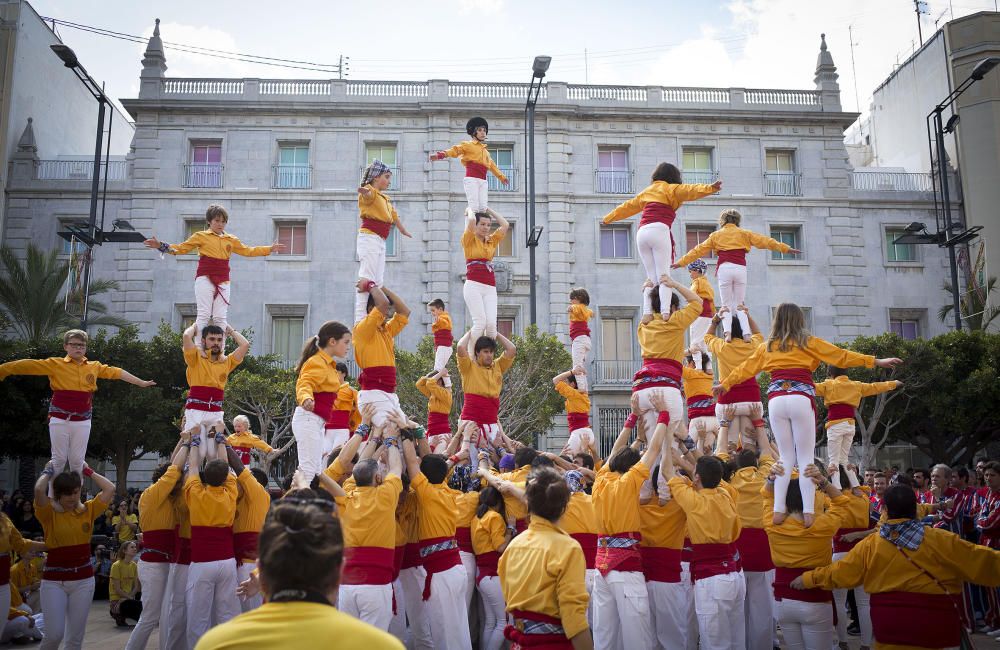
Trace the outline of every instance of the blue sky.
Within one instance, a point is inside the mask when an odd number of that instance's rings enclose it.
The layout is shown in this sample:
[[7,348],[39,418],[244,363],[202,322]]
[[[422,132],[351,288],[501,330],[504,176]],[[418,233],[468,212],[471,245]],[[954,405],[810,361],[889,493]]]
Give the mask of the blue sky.
[[[305,0],[283,2],[188,0],[159,3],[112,0],[32,0],[32,4],[41,15],[148,37],[158,16],[167,52],[168,76],[291,78],[330,78],[332,74],[249,64],[171,51],[170,42],[266,56],[332,64],[342,54],[350,57],[350,79],[445,79],[491,81],[528,81],[533,55],[553,55],[549,78],[574,83],[773,88],[811,88],[820,32],[824,32],[839,69],[844,109],[866,108],[872,91],[917,45],[917,23],[910,0],[841,0],[835,4],[808,0],[659,0],[594,1],[536,0],[383,0],[377,3]],[[143,46],[61,26],[56,29],[96,79],[107,82],[108,93],[118,98],[136,95]],[[922,19],[925,38],[934,32],[934,21],[994,8],[994,0],[930,0],[930,14]],[[848,27],[852,26],[858,91],[855,98]]]

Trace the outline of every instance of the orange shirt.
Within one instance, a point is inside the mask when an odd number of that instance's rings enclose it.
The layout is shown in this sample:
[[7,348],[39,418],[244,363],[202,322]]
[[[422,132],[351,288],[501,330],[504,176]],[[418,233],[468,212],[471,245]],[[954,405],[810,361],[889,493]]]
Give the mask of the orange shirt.
[[741,525],[734,500],[727,488],[721,486],[717,488],[696,490],[688,479],[680,477],[673,477],[667,482],[673,498],[684,511],[687,517],[688,537],[693,544],[725,544],[734,542],[739,536]]
[[456,502],[458,515],[457,514],[456,524],[458,528],[471,528],[472,522],[475,517],[475,513],[478,505],[479,497],[479,493],[474,491],[472,492],[460,492],[456,498]]
[[141,531],[166,530],[173,530],[177,524],[177,520],[172,497],[172,493],[181,475],[180,469],[171,465],[157,481],[145,489],[140,497],[139,504],[139,523]]
[[[895,380],[869,383],[854,381],[845,375],[840,376],[815,384],[816,395],[822,397],[827,405],[834,404],[846,404],[858,409],[862,398],[893,390],[900,384]],[[826,427],[841,422],[854,422],[853,418],[840,418],[827,421]]]
[[[505,509],[508,516],[517,520],[526,520],[528,516],[526,503],[516,496],[510,495],[504,495]],[[499,474],[501,479],[508,481],[521,488],[525,487],[526,481],[531,468],[530,465],[526,465],[511,472]]]
[[470,163],[474,163],[486,168],[490,171],[503,183],[507,183],[507,177],[502,173],[493,160],[485,142],[474,139],[461,142],[439,153],[438,156],[448,157],[450,158],[459,157],[462,164],[466,166]]
[[714,379],[712,375],[703,371],[684,366],[682,370],[684,393],[687,398],[698,396],[711,396]]
[[452,408],[453,396],[451,389],[440,385],[435,379],[433,381],[426,377],[422,377],[416,381],[416,387],[421,393],[429,398],[428,407],[429,412],[449,414]]
[[410,481],[419,505],[418,530],[420,540],[454,537],[457,523],[457,498],[460,493],[444,484],[431,484],[423,474],[420,473]]
[[266,454],[273,452],[273,448],[258,436],[249,431],[239,433],[233,433],[226,438],[229,445],[235,448],[239,448],[256,449]]
[[[365,186],[370,192],[368,196],[358,193],[358,206],[361,219],[369,219],[380,222],[394,224],[399,222],[399,218],[389,196],[384,194],[370,184]],[[378,234],[362,226],[358,232],[369,234]]]
[[667,320],[663,320],[660,314],[652,314],[652,320],[647,323],[639,323],[637,336],[642,358],[647,359],[672,359],[679,362],[683,362],[685,345],[684,338],[688,328],[699,316],[701,312],[701,304],[692,301],[687,303],[684,307],[672,314]]
[[586,322],[592,317],[594,312],[586,305],[580,304],[570,304],[569,321]]
[[218,235],[210,230],[204,230],[192,234],[185,242],[170,246],[167,252],[172,255],[180,255],[188,253],[196,249],[201,256],[227,260],[234,254],[248,257],[265,256],[271,254],[271,246],[248,246],[242,243],[236,236],[226,233]]
[[564,381],[560,381],[555,385],[555,389],[559,394],[565,398],[565,409],[567,413],[589,413],[591,406],[590,398],[587,393],[574,388]]
[[773,491],[762,488],[762,511],[765,530],[767,534],[773,563],[778,567],[809,568],[829,565],[832,560],[832,540],[838,529],[844,526],[845,507],[850,498],[842,495],[832,499],[832,508],[827,512],[816,515],[814,522],[808,529],[802,521],[790,516],[786,518],[782,524],[776,526],[772,522],[774,499]]
[[213,361],[210,356],[201,351],[196,347],[183,350],[186,367],[186,377],[189,386],[201,386],[223,390],[227,383],[229,374],[243,361],[234,355],[226,355],[218,361]]
[[339,484],[348,474],[339,456],[324,470],[324,474],[326,475]]
[[25,553],[29,547],[28,542],[24,539],[11,520],[4,514],[0,513],[0,554],[9,554],[12,550],[19,554]]
[[387,321],[381,310],[373,308],[366,317],[356,324],[353,333],[353,342],[356,362],[360,368],[395,366],[394,345],[393,337],[397,336],[408,323],[408,317],[399,313],[395,314]]
[[759,334],[752,334],[750,342],[746,342],[736,337],[729,343],[711,333],[706,333],[704,340],[710,352],[715,356],[719,371],[719,377],[725,377],[748,358],[763,342],[763,336]]
[[558,525],[568,534],[597,534],[599,526],[596,512],[591,496],[583,492],[573,492],[571,496],[566,510]]
[[709,281],[706,277],[702,276],[694,279],[689,289],[694,292],[705,301],[714,301],[714,291]]
[[753,247],[787,253],[791,247],[770,237],[740,228],[734,224],[728,222],[721,229],[714,231],[703,241],[675,262],[676,266],[685,266],[698,258],[703,257],[712,251],[735,250],[741,249],[749,252]]
[[482,366],[472,358],[467,356],[457,356],[457,363],[462,381],[463,391],[468,394],[473,394],[491,398],[498,398],[501,393],[503,380],[502,376],[514,364],[514,358],[502,353],[500,356],[495,358],[493,364],[489,367]]
[[61,390],[87,392],[95,392],[97,388],[97,379],[112,379],[116,380],[121,378],[122,369],[97,362],[84,359],[78,363],[67,355],[66,357],[54,357],[46,359],[23,359],[0,364],[0,381],[12,375],[48,376],[51,390]]
[[437,332],[443,330],[452,330],[452,321],[448,312],[442,311],[436,317],[432,325],[432,332]]
[[319,350],[305,362],[300,369],[296,383],[296,400],[300,406],[306,399],[314,399],[314,393],[337,393],[341,387],[340,376],[336,369],[336,361],[323,350]]
[[343,530],[345,547],[355,547],[395,548],[396,544],[396,528],[394,524],[396,508],[402,488],[401,478],[394,474],[388,474],[380,486],[353,487],[344,497],[336,497],[336,501]]
[[271,504],[270,495],[248,469],[244,469],[236,478],[238,485],[243,488],[236,502],[236,509],[232,527],[234,533],[251,532],[260,532]]
[[474,517],[471,523],[471,532],[473,548],[476,555],[480,555],[490,552],[498,551],[505,541],[506,523],[498,512],[493,510],[489,510],[481,517]]
[[623,474],[609,471],[607,464],[599,470],[595,478],[592,491],[593,502],[598,518],[598,532],[603,535],[610,535],[640,531],[640,520],[638,504],[640,490],[643,482],[649,478],[650,469],[640,460]]
[[235,518],[238,490],[236,480],[230,473],[222,485],[217,487],[204,484],[201,480],[194,476],[187,478],[183,489],[184,499],[188,507],[191,526],[228,528],[232,526]]
[[647,203],[658,203],[667,205],[676,210],[685,202],[699,199],[717,192],[716,188],[708,184],[672,184],[665,181],[655,181],[634,198],[623,203],[603,217],[603,223],[607,224],[628,218],[642,211]]
[[182,495],[181,497],[172,499],[174,507],[175,516],[177,521],[178,531],[179,536],[190,540],[191,536],[191,528],[190,511],[186,502]]
[[361,415],[357,405],[358,391],[349,384],[344,382],[339,389],[334,404],[334,411],[350,411],[349,420],[349,429],[353,432],[361,422]]
[[84,504],[82,509],[65,512],[58,512],[53,508],[52,501],[48,499],[45,504],[34,503],[35,515],[43,527],[46,547],[51,550],[56,548],[81,545],[90,543],[93,530],[93,522],[106,510],[107,506],[98,496],[89,500]]
[[499,244],[504,239],[504,234],[498,229],[491,234],[485,241],[469,230],[464,231],[461,238],[461,242],[466,259],[492,260]]
[[[763,528],[763,520],[761,508],[762,499],[761,492],[767,477],[776,461],[769,455],[764,453],[759,456],[758,466],[741,468],[734,472],[728,483],[736,494],[736,507],[743,528]],[[721,451],[717,456],[724,464],[730,460],[729,454]]]
[[672,499],[662,506],[658,503],[655,494],[650,503],[639,506],[640,530],[642,537],[640,545],[647,547],[678,549],[683,549],[686,535],[686,516],[684,510]]
[[839,347],[817,337],[809,336],[805,349],[793,343],[789,345],[789,349],[783,352],[779,350],[777,342],[773,343],[774,350],[768,351],[766,342],[757,348],[751,356],[722,380],[722,384],[727,390],[736,384],[746,380],[763,371],[803,368],[813,371],[823,362],[842,368],[859,366],[874,367],[875,356],[856,353]]
[[397,540],[401,532],[405,543],[416,543],[420,541],[418,519],[419,506],[414,489],[410,488],[402,504],[397,511],[397,522],[398,528],[402,530],[397,532]]

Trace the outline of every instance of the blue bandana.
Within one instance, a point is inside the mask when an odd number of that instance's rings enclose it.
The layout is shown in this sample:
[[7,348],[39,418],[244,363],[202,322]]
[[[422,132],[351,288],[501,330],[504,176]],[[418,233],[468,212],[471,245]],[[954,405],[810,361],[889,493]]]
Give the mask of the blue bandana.
[[584,492],[583,479],[582,473],[577,470],[572,470],[565,473],[565,479],[571,493]]
[[879,533],[882,538],[899,547],[908,550],[917,550],[922,542],[925,533],[923,524],[916,520],[907,520],[896,523],[885,523],[880,526]]

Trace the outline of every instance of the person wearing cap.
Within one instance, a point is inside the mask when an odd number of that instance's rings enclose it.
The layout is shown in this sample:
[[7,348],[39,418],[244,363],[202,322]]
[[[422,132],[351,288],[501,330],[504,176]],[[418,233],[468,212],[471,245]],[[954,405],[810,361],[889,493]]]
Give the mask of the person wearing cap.
[[448,149],[431,154],[429,160],[434,161],[458,157],[465,168],[466,172],[463,184],[469,207],[474,213],[486,211],[488,204],[488,193],[487,172],[492,172],[503,185],[508,185],[508,179],[494,163],[485,143],[488,134],[489,126],[485,119],[477,116],[470,119],[467,124],[467,133],[472,139],[455,145]]
[[702,310],[699,316],[689,329],[690,345],[690,353],[694,359],[696,368],[702,368],[702,356],[709,354],[707,346],[704,341],[704,336],[708,332],[715,312],[714,305],[714,292],[705,274],[708,265],[703,259],[696,259],[686,267],[693,282],[689,288],[702,298]]
[[355,324],[365,317],[369,289],[373,286],[382,287],[384,280],[384,273],[386,249],[386,241],[394,224],[402,236],[412,237],[400,220],[389,196],[384,193],[391,181],[392,171],[381,161],[376,159],[366,167],[358,192],[358,204],[361,223],[356,242],[356,251],[359,262],[358,294],[355,303]]

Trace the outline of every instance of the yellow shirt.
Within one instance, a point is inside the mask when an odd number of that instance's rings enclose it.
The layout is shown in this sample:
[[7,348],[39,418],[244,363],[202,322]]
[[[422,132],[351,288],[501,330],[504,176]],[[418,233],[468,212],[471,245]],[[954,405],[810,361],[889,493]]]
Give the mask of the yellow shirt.
[[689,289],[694,292],[705,301],[714,301],[714,291],[709,281],[706,277],[702,276],[694,279]]
[[442,311],[436,317],[432,325],[432,332],[437,332],[443,330],[452,330],[452,321],[450,315],[446,312]]
[[140,497],[139,504],[139,521],[140,529],[144,531],[167,530],[173,530],[177,524],[175,511],[171,496],[172,492],[181,476],[180,470],[172,464],[157,481],[144,490]]
[[[900,384],[895,380],[869,383],[854,381],[845,375],[840,376],[815,384],[816,395],[822,397],[827,405],[834,404],[848,404],[856,409],[860,404],[862,398],[893,390]],[[827,421],[826,427],[841,422],[853,422],[854,418],[840,418]]]
[[82,362],[77,362],[67,355],[66,357],[54,357],[46,359],[23,359],[0,364],[0,381],[12,375],[48,376],[51,390],[62,390],[86,392],[95,392],[97,388],[97,379],[112,379],[116,380],[121,378],[122,369],[93,361],[87,361],[85,357]]
[[396,532],[398,540],[401,532],[405,543],[409,544],[419,542],[419,534],[418,517],[419,505],[414,490],[410,488],[401,506],[397,512],[397,524],[400,531]]
[[190,540],[191,536],[191,528],[190,511],[182,493],[181,497],[172,499],[174,506],[175,516],[177,520],[178,530],[179,536]]
[[201,256],[228,260],[234,254],[249,257],[266,256],[271,253],[271,246],[246,246],[236,236],[226,233],[218,235],[210,230],[204,230],[192,234],[185,242],[170,246],[167,251],[170,255],[180,255],[188,253],[196,249]]
[[453,395],[451,389],[440,385],[436,380],[431,380],[426,377],[422,377],[416,381],[416,387],[421,393],[429,398],[428,407],[428,411],[434,413],[441,413],[448,414],[451,410],[453,399]]
[[254,532],[260,532],[271,504],[270,495],[249,470],[245,468],[236,479],[243,492],[237,497],[235,514],[232,526],[233,533]]
[[557,526],[539,517],[534,517],[526,530],[512,540],[500,558],[498,570],[507,610],[529,611],[560,619],[567,637],[571,638],[588,629],[587,614],[589,599],[585,584],[586,562],[580,545]]
[[565,398],[565,409],[567,413],[589,413],[591,406],[590,398],[586,393],[574,388],[564,381],[560,381],[555,385],[555,389],[559,394]]
[[765,530],[767,534],[773,563],[777,566],[793,568],[809,568],[829,565],[832,560],[832,538],[845,522],[844,516],[848,514],[845,508],[849,501],[849,497],[842,495],[832,498],[832,506],[829,511],[816,516],[813,525],[807,528],[800,520],[790,516],[780,525],[774,525],[772,515],[774,504],[774,492],[762,487],[762,512]]
[[388,474],[380,486],[357,487],[347,492],[346,496],[335,498],[344,535],[344,543],[346,547],[363,547],[394,548],[396,544],[395,512],[402,486],[401,478],[394,474]]
[[[525,502],[513,495],[504,495],[505,509],[508,517],[523,521],[528,518],[527,507]],[[499,474],[501,479],[508,481],[523,489],[526,483],[527,477],[531,469],[530,465],[526,465],[511,472]]]
[[361,415],[357,405],[358,392],[349,384],[345,383],[341,385],[334,403],[334,410],[339,411],[350,411],[349,420],[349,430],[354,431],[361,422]]
[[[122,560],[118,560],[112,564],[110,572],[110,580],[119,580],[119,590],[126,595],[130,593],[138,577],[137,566],[137,562],[126,562]],[[109,589],[109,600],[114,602],[120,599],[113,587]]]
[[120,542],[130,541],[136,539],[136,534],[135,530],[127,525],[129,523],[136,525],[139,523],[138,516],[134,514],[127,514],[123,523],[121,515],[115,515],[112,519],[112,525],[117,526],[121,523],[121,527],[118,531],[118,538]]
[[338,456],[324,471],[325,474],[337,483],[341,482],[347,474],[345,467]]
[[679,310],[670,315],[669,319],[663,320],[660,314],[652,314],[652,320],[648,323],[639,323],[637,335],[642,358],[647,359],[672,359],[679,362],[683,362],[685,345],[684,338],[688,328],[698,317],[701,311],[701,305],[696,302],[689,302]]
[[802,368],[814,371],[822,362],[842,368],[859,366],[874,367],[875,356],[856,353],[839,347],[817,337],[809,336],[805,349],[791,343],[787,352],[779,351],[777,342],[773,343],[774,351],[768,351],[766,342],[759,346],[748,359],[726,376],[721,383],[727,389],[764,371]]
[[607,224],[628,218],[642,211],[647,203],[658,203],[667,205],[676,210],[685,202],[699,199],[719,191],[710,184],[671,184],[664,181],[655,181],[634,198],[623,203],[603,217],[603,223]]
[[741,339],[735,338],[727,344],[724,339],[717,337],[708,332],[704,338],[706,345],[715,358],[719,371],[719,377],[725,377],[752,355],[755,350],[763,343],[763,336],[759,334],[752,334],[750,342],[746,342]]
[[204,484],[196,477],[191,477],[187,479],[183,489],[184,499],[189,510],[190,525],[200,527],[231,527],[234,522],[238,492],[236,480],[230,473],[222,485],[217,487]]
[[297,650],[307,645],[304,640],[312,639],[318,643],[321,639],[334,640],[337,650],[403,650],[403,644],[393,636],[338,610],[334,606],[305,602],[271,602],[210,629],[198,641],[195,650]]
[[5,554],[9,554],[12,550],[19,554],[25,553],[30,545],[23,537],[6,514],[0,513],[0,553]]
[[573,492],[571,496],[565,512],[559,523],[561,528],[568,534],[597,534],[599,526],[596,512],[591,496],[583,492]]
[[474,139],[461,142],[438,154],[439,158],[444,157],[452,158],[459,157],[462,164],[466,166],[471,162],[487,168],[503,183],[507,183],[508,179],[499,169],[494,162],[485,142]]
[[[731,477],[728,483],[736,492],[736,505],[742,528],[755,528],[760,529],[764,527],[761,506],[762,502],[761,491],[775,461],[769,454],[760,454],[758,467],[747,467],[738,469]],[[724,464],[731,459],[728,453],[722,452],[716,455]]]
[[755,247],[785,253],[789,251],[791,247],[770,237],[751,231],[740,228],[734,224],[728,223],[720,229],[714,231],[703,241],[674,263],[678,266],[684,266],[705,255],[712,251],[736,250],[741,249],[748,251]]
[[314,399],[315,393],[337,393],[341,387],[340,376],[336,369],[336,361],[323,350],[319,350],[305,362],[300,369],[296,383],[296,400],[300,406],[306,399]]
[[227,383],[229,374],[243,361],[234,355],[228,355],[218,361],[213,361],[210,356],[195,347],[183,351],[186,367],[186,377],[189,386],[202,386],[211,388],[224,389]]
[[[479,500],[479,493],[474,491],[472,492],[462,492],[458,494],[456,498],[457,514],[456,524],[458,528],[471,528]],[[452,471],[455,471],[453,466]]]
[[23,558],[11,567],[10,581],[14,592],[18,592],[27,589],[32,585],[41,580],[41,572],[36,565],[25,557],[21,557]]
[[506,523],[498,512],[493,510],[488,510],[481,518],[473,517],[471,524],[471,533],[473,549],[476,555],[497,551],[505,543]]
[[726,488],[720,486],[719,488],[695,490],[688,478],[672,477],[668,482],[672,497],[685,512],[687,517],[688,537],[693,544],[722,544],[734,542],[739,536],[741,525],[733,498]]
[[640,519],[638,506],[639,494],[643,482],[649,478],[650,469],[640,460],[623,474],[609,471],[607,464],[597,473],[592,490],[593,503],[598,517],[598,533],[604,535],[612,535],[622,533],[640,532]]
[[695,396],[711,396],[714,379],[713,375],[703,371],[684,366],[682,370],[684,393],[687,398],[691,398]]
[[69,512],[56,512],[53,507],[51,499],[43,505],[35,502],[35,515],[42,525],[45,535],[45,542],[47,549],[81,545],[90,543],[94,521],[103,514],[107,506],[98,496],[86,502],[81,510],[76,510]]
[[399,313],[395,314],[387,321],[381,310],[373,308],[366,316],[354,326],[353,341],[356,362],[360,368],[395,366],[394,346],[393,337],[397,336],[408,323],[408,317]]
[[[389,196],[384,194],[370,184],[365,186],[370,192],[368,196],[358,193],[358,206],[361,219],[369,219],[380,222],[394,224],[399,222],[399,218]],[[362,226],[358,232],[369,234],[378,234]]]
[[640,545],[646,547],[678,549],[683,549],[686,533],[686,516],[683,510],[673,498],[664,505],[660,506],[655,495],[650,503],[639,506],[641,540]]
[[586,322],[592,317],[594,312],[587,306],[582,304],[570,304],[569,321]]
[[489,367],[484,367],[470,357],[458,356],[457,363],[462,381],[463,391],[468,394],[473,394],[491,398],[499,398],[502,388],[503,374],[508,371],[514,362],[514,358],[502,353],[500,356],[495,358],[493,364]]
[[492,260],[496,252],[496,249],[504,236],[499,229],[491,234],[485,241],[469,230],[464,231],[461,238],[461,242],[466,260]]
[[420,540],[454,537],[457,524],[457,498],[460,493],[444,484],[431,484],[423,474],[420,473],[410,481],[419,505],[418,528]]
[[258,450],[266,454],[273,452],[273,448],[259,437],[248,430],[241,433],[233,433],[226,438],[229,445],[235,448],[254,449]]

